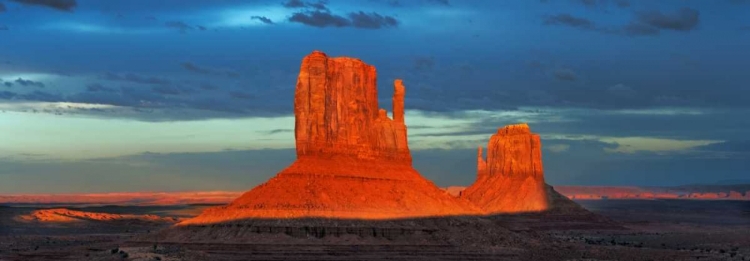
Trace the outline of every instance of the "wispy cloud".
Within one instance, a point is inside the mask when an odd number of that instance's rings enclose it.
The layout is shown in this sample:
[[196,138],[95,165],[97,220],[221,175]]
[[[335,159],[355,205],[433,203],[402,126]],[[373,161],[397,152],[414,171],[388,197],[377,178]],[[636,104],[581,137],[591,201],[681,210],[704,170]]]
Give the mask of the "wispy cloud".
[[77,0],[10,0],[10,1],[32,6],[39,6],[46,7],[61,11],[72,11],[77,5]]
[[184,62],[180,64],[182,68],[191,72],[207,75],[211,75],[231,77],[239,77],[239,73],[233,70],[223,69],[217,69],[199,66],[191,62]]

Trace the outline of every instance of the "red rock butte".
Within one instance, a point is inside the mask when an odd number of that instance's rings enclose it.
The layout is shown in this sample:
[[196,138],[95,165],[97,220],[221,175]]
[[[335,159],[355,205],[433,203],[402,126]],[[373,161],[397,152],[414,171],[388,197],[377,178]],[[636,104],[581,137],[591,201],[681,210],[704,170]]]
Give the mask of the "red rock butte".
[[464,190],[461,194],[461,198],[465,198],[484,210],[489,214],[544,211],[549,208],[543,173],[540,135],[531,132],[529,127],[526,123],[522,124],[511,125],[498,129],[497,133],[491,136],[487,148],[487,160],[483,158],[482,146],[478,148],[477,167],[477,178],[474,184]]
[[470,203],[452,197],[421,176],[412,166],[412,161],[407,142],[406,127],[404,123],[404,101],[405,89],[401,80],[394,80],[393,118],[388,118],[386,110],[378,108],[376,68],[358,59],[343,57],[332,58],[321,52],[314,51],[303,59],[296,87],[294,103],[295,121],[296,161],[269,180],[247,192],[226,206],[207,209],[200,215],[179,224],[184,225],[226,222],[250,219],[306,218],[312,217],[352,219],[385,219],[482,214],[481,210]]

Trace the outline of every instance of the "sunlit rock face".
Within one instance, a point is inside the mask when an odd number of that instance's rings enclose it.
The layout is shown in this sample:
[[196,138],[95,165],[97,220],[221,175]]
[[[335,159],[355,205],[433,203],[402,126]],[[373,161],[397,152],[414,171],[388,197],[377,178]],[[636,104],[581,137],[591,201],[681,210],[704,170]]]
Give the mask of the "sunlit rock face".
[[411,155],[407,144],[406,127],[404,123],[404,102],[405,88],[400,79],[394,81],[393,118],[388,118],[386,110],[378,108],[375,68],[358,59],[345,57],[331,58],[318,50],[303,58],[296,88],[294,101],[297,160],[270,180],[249,191],[226,206],[208,209],[196,218],[180,223],[184,225],[212,223],[255,218],[289,218],[312,217],[365,219],[383,219],[436,216],[482,214],[481,210],[462,199],[453,198],[420,175],[412,166]]
[[535,212],[548,210],[548,199],[546,194],[542,164],[541,142],[539,135],[531,132],[528,124],[519,124],[502,127],[491,137],[487,147],[487,159],[483,158],[482,148],[479,147],[477,165],[477,181],[461,193],[461,198],[465,198],[484,210],[489,214],[502,213]]
[[303,59],[295,93],[295,130],[297,157],[344,156],[367,160],[386,160],[394,163],[411,164],[411,156],[408,148],[404,120],[404,87],[400,80],[395,80],[393,102],[393,119],[388,118],[385,110],[378,108],[378,98],[376,86],[376,68],[357,59],[344,57],[330,58],[321,52],[314,52]]

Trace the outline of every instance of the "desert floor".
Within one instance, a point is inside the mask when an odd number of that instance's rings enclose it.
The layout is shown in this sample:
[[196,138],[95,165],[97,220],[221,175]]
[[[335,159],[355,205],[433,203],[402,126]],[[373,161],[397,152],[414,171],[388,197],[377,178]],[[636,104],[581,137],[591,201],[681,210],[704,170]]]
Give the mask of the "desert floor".
[[[333,238],[293,238],[284,234],[266,234],[242,243],[224,242],[219,243],[163,242],[145,240],[148,236],[171,226],[139,222],[117,222],[95,221],[55,223],[24,222],[16,218],[35,210],[60,206],[43,206],[21,205],[0,207],[0,260],[380,260],[384,259],[393,260],[750,260],[750,202],[735,201],[650,200],[603,200],[577,202],[590,210],[612,220],[623,229],[605,229],[583,226],[569,227],[550,222],[543,228],[518,226],[527,222],[546,222],[533,217],[519,216],[489,219],[491,223],[510,233],[510,237],[521,241],[516,245],[511,241],[496,245],[479,244],[471,246],[429,241],[402,239],[366,238],[349,235]],[[197,215],[206,205],[157,207],[89,206],[68,207],[77,210],[122,214],[152,214],[174,217],[188,217]],[[458,230],[450,233],[462,233]],[[477,233],[469,230],[465,233]]]

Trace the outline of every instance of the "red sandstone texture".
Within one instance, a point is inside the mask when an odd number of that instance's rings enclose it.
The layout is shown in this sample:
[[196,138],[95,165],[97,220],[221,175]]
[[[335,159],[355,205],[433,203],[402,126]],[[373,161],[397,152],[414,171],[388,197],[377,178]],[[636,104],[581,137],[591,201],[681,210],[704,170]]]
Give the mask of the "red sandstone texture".
[[378,108],[378,98],[376,86],[376,68],[357,59],[345,57],[330,58],[324,53],[316,51],[303,59],[296,88],[294,101],[296,150],[298,158],[309,157],[313,158],[342,156],[354,159],[387,161],[391,164],[411,165],[411,158],[406,137],[406,127],[404,123],[404,87],[400,79],[394,82],[393,110],[393,119],[388,118],[386,111]]
[[502,213],[531,212],[543,211],[548,209],[548,200],[545,187],[541,155],[541,144],[539,135],[531,132],[528,124],[519,124],[502,127],[490,139],[487,149],[487,160],[483,158],[481,146],[478,152],[477,181],[463,191],[460,197],[469,200],[489,214]]
[[176,223],[179,219],[167,217],[162,217],[154,215],[115,214],[79,211],[62,208],[57,208],[55,209],[50,209],[36,210],[27,215],[18,216],[17,220],[24,222],[58,223],[82,222],[87,221],[138,221],[158,223]]
[[182,222],[181,225],[214,223],[256,218],[289,218],[314,217],[360,219],[383,219],[478,214],[483,212],[470,203],[452,197],[421,176],[412,166],[404,121],[404,101],[405,89],[401,80],[394,80],[393,119],[389,118],[386,111],[378,107],[375,68],[357,59],[344,57],[332,58],[321,52],[315,51],[303,59],[296,87],[294,103],[297,160],[273,178],[249,191],[226,206],[207,209],[198,217]]

